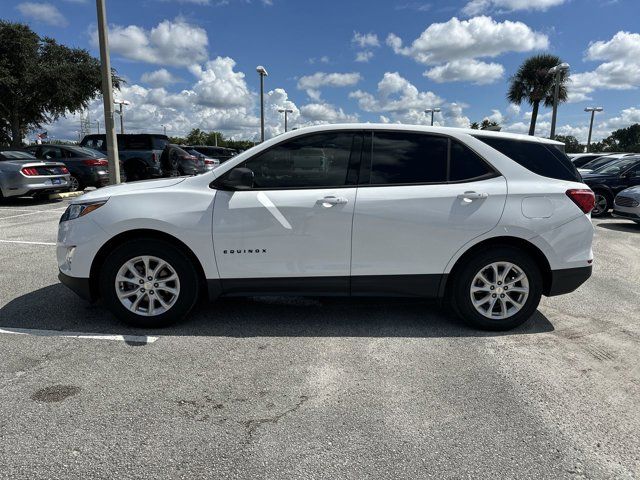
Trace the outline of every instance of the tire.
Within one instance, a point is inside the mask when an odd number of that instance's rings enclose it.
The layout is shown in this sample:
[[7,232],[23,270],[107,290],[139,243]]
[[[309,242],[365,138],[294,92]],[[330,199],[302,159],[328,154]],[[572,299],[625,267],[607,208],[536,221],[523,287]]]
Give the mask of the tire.
[[[156,328],[163,327],[184,319],[195,305],[199,296],[199,278],[195,267],[190,259],[178,248],[166,241],[148,238],[139,238],[122,244],[109,254],[100,271],[99,283],[101,296],[106,307],[118,318],[133,326],[145,328]],[[118,274],[131,279],[131,281],[117,282]],[[158,262],[164,262],[167,267],[159,267]],[[139,283],[144,272],[144,284]],[[123,301],[118,297],[119,293],[123,296]],[[145,263],[149,269],[144,271]],[[175,274],[176,280],[171,279]]]
[[[454,275],[450,297],[453,309],[463,321],[475,328],[498,331],[512,329],[526,322],[535,312],[539,304],[542,293],[542,275],[534,260],[522,250],[509,246],[501,246],[489,249],[474,256]],[[500,268],[501,264],[505,266],[511,264],[507,278],[513,280],[523,273],[523,279],[513,283],[502,282],[500,276],[504,275],[506,268]],[[494,278],[492,264],[497,264],[498,278]],[[478,275],[482,272],[487,282],[482,281]],[[508,285],[511,290],[501,290]],[[478,306],[474,306],[472,298],[476,301]],[[493,301],[495,305],[490,310]],[[522,303],[518,308],[517,303]]]
[[611,196],[606,192],[596,190],[594,193],[595,195],[595,206],[591,213],[592,217],[598,218],[603,216],[607,214],[612,207],[613,202]]
[[146,179],[145,166],[141,162],[137,161],[130,161],[125,164],[125,173],[127,181],[135,181],[142,180]]
[[71,174],[69,184],[70,182],[69,192],[74,192],[80,190],[81,190],[81,184],[77,177]]

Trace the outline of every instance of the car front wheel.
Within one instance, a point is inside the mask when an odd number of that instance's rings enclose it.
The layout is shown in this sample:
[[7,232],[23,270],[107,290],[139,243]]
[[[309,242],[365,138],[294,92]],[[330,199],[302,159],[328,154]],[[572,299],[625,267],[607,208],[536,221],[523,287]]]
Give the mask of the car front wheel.
[[474,327],[489,330],[506,330],[514,328],[526,322],[536,310],[542,294],[542,276],[539,269],[529,255],[516,248],[506,246],[493,249],[477,255],[463,266],[453,279],[453,308],[463,321]]
[[100,290],[105,304],[117,318],[137,327],[151,328],[165,326],[185,318],[197,301],[199,283],[197,273],[190,259],[171,243],[154,239],[141,239],[128,242],[116,248],[107,258],[101,271]]
[[606,193],[597,191],[595,193],[595,204],[591,214],[594,217],[599,217],[603,216],[610,210],[612,201],[611,203],[610,197]]

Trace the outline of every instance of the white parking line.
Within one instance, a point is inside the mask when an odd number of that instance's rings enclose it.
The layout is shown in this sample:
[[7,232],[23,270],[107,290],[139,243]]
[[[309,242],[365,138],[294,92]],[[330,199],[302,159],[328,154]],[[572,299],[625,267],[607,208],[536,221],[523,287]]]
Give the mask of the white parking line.
[[29,213],[25,213],[14,215],[9,216],[5,217],[0,217],[0,221],[1,220],[16,218],[26,216],[39,214],[41,213],[45,213],[45,211],[32,211]]
[[146,344],[154,343],[159,337],[139,335],[128,335],[102,334],[75,332],[49,330],[14,328],[0,328],[0,334],[9,334],[34,336],[72,338],[81,339],[116,341]]
[[0,243],[20,244],[33,245],[41,245],[52,246],[56,246],[56,242],[42,242],[30,241],[8,240],[4,240],[0,239]]

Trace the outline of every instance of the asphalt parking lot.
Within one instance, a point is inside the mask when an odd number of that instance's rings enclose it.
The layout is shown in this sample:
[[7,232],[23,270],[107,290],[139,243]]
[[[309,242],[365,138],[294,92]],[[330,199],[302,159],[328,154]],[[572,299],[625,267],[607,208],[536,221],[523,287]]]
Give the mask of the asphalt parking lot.
[[58,283],[55,250],[57,224],[67,202],[14,201],[0,205],[0,478],[265,478],[269,479],[460,478],[640,478],[640,225],[617,219],[596,220],[594,276],[578,291],[562,297],[544,298],[537,315],[525,326],[505,334],[472,331],[437,306],[419,301],[368,299],[228,299],[199,307],[190,321],[161,331],[140,331],[124,326],[98,306],[88,305]]

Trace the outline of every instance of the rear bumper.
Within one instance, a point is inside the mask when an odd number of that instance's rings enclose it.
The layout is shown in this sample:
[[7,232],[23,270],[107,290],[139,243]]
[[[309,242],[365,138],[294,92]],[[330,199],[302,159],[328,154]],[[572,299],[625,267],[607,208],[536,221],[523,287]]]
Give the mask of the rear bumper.
[[555,270],[551,270],[551,280],[548,292],[544,292],[546,296],[554,296],[572,292],[585,282],[592,275],[592,266],[583,267]]
[[61,283],[70,289],[82,298],[88,301],[92,301],[92,298],[89,278],[82,278],[72,277],[65,274],[60,271],[58,277]]

